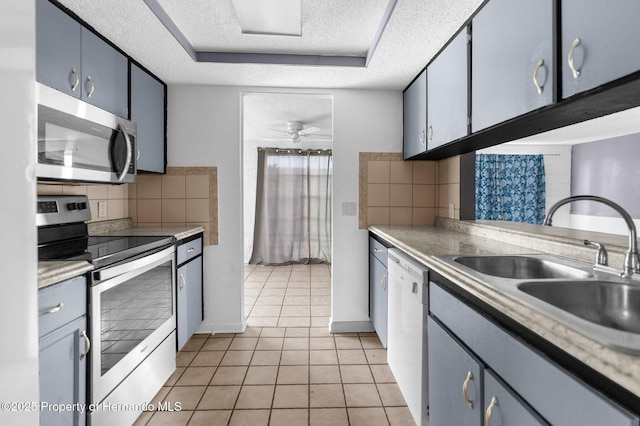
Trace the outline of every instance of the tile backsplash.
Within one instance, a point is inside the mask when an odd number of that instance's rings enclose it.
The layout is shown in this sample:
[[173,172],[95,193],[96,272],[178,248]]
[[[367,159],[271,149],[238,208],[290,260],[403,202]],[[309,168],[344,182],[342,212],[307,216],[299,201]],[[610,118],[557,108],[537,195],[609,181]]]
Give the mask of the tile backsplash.
[[460,215],[460,156],[438,161],[404,161],[401,153],[385,153],[361,152],[359,158],[359,229],[365,229],[370,225],[434,225],[436,216],[449,217],[449,205],[454,204],[454,218],[459,219]]
[[[204,245],[218,245],[218,200],[217,167],[168,167],[166,175],[150,174],[138,174],[136,184],[110,185],[39,183],[37,190],[39,195],[88,195],[92,216],[91,223],[131,218],[135,226],[144,227],[169,226],[201,226],[205,228]],[[105,203],[107,214],[103,217],[99,217],[98,203]]]
[[218,200],[217,167],[168,167],[165,175],[146,174],[138,175],[136,183],[129,185],[129,213],[135,225],[140,227],[165,226],[185,226],[196,225],[205,227],[204,245],[218,245]]

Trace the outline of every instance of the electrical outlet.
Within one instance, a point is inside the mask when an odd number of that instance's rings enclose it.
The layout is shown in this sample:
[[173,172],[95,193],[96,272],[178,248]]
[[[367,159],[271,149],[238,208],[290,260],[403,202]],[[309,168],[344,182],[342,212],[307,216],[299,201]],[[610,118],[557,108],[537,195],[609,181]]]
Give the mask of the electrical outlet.
[[105,201],[99,201],[98,204],[98,217],[101,218],[106,218],[107,216],[107,202]]
[[342,216],[355,216],[357,212],[357,204],[354,202],[343,202],[341,206],[342,206]]
[[449,211],[448,212],[449,218],[454,219],[455,217],[455,207],[454,203],[449,203],[448,208]]

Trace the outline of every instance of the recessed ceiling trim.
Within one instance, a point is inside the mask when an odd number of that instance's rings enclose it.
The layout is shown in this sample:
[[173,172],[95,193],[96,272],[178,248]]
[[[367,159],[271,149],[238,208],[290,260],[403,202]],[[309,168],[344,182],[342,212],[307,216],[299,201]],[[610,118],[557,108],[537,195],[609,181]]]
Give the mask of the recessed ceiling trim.
[[397,0],[390,0],[370,46],[366,56],[360,56],[285,54],[255,53],[227,52],[217,52],[197,51],[189,42],[181,31],[162,7],[157,0],[144,0],[145,3],[170,33],[195,62],[208,63],[227,63],[244,64],[242,63],[285,65],[314,66],[333,66],[366,68],[370,62],[385,29],[397,4]]

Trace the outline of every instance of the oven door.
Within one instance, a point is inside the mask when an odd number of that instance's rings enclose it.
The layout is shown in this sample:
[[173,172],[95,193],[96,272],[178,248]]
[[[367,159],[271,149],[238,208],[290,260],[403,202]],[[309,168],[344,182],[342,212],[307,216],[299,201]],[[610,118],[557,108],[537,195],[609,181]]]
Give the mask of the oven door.
[[94,281],[91,291],[91,330],[94,337],[91,352],[91,403],[99,403],[125,379],[176,327],[175,308],[175,264],[174,256],[175,248],[172,246],[159,252],[94,272]]

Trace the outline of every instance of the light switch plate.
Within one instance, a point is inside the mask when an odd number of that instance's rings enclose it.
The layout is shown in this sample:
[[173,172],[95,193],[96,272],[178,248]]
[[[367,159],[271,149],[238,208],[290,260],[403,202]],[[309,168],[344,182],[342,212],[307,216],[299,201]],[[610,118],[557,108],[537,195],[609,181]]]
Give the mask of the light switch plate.
[[98,204],[98,217],[101,218],[106,218],[107,216],[107,202],[105,201],[99,201]]
[[449,203],[448,208],[448,214],[449,218],[454,219],[455,219],[455,207],[454,203]]

